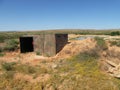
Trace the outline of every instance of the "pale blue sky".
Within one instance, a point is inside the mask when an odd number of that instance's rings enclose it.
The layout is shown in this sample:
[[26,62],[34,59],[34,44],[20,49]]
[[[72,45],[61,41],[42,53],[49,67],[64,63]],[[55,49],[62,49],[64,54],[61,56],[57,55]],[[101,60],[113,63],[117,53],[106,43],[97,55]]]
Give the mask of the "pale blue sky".
[[0,31],[7,31],[27,30],[38,30],[57,29],[119,29],[120,27],[120,0],[0,0]]

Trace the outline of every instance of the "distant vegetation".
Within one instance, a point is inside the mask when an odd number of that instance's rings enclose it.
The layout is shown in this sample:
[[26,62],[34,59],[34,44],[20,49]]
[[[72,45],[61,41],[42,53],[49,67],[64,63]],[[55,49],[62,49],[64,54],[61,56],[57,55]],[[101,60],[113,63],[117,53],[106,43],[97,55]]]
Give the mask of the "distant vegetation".
[[120,30],[86,30],[74,29],[76,30],[72,29],[64,29],[66,30],[63,29],[61,30],[51,30],[37,31],[32,31],[18,32],[0,32],[0,42],[4,42],[4,40],[9,39],[14,39],[18,38],[23,35],[33,35],[46,34],[51,33],[49,34],[58,33],[62,33],[75,34],[90,35],[120,35]]
[[113,31],[113,33],[112,31],[110,35],[112,36],[116,36],[120,35],[120,31]]
[[10,40],[5,40],[4,43],[4,45],[0,47],[0,52],[9,51],[14,51],[18,49],[18,47],[19,41],[15,39],[8,39]]

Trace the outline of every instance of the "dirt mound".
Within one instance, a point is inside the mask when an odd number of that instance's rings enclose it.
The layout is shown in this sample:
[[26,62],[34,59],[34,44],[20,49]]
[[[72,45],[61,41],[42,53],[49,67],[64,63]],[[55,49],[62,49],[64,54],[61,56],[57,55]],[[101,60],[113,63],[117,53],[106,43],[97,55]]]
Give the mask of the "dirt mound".
[[70,41],[58,54],[54,57],[59,58],[68,58],[75,55],[79,53],[90,49],[94,47],[95,47],[95,41],[93,39],[87,38],[89,39],[81,40],[76,40]]
[[120,47],[114,46],[108,46],[108,50],[103,52],[101,57],[100,60],[101,58],[99,65],[100,63],[101,70],[102,70],[108,73],[112,76],[119,78],[120,78]]

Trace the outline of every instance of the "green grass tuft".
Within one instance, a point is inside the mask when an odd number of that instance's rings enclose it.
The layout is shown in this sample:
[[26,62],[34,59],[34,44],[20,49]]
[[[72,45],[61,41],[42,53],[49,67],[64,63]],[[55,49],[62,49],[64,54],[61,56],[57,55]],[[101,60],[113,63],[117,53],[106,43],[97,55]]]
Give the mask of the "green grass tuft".
[[96,47],[100,50],[107,50],[108,48],[106,43],[104,39],[99,37],[95,37],[95,39],[97,43]]

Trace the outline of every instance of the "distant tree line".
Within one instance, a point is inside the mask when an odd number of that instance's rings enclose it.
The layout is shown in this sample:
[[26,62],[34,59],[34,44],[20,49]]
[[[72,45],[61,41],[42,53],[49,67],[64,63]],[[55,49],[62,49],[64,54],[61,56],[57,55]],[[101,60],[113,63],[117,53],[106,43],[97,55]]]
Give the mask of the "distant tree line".
[[113,31],[115,32],[111,32],[111,36],[115,36],[120,35],[120,31]]

